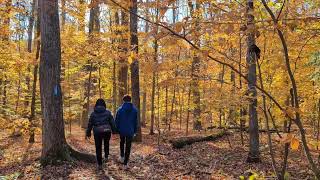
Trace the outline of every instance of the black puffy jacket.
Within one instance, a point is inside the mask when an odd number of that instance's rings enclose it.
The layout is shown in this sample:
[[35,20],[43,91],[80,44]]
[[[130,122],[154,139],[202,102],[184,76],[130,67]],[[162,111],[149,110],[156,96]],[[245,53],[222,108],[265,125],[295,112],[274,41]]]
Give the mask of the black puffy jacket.
[[106,107],[101,106],[97,106],[94,108],[94,112],[92,112],[90,116],[86,133],[87,136],[91,136],[91,131],[93,128],[93,132],[96,133],[96,127],[103,125],[105,125],[109,126],[109,127],[114,134],[116,131],[116,127],[114,121],[114,119],[110,111],[105,108]]

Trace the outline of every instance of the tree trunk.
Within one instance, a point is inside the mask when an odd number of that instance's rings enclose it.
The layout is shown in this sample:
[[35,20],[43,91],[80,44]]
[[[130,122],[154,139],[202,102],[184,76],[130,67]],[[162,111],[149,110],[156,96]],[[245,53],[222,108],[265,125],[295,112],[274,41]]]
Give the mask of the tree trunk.
[[[235,106],[232,104],[231,103],[229,110],[229,114],[228,119],[230,124],[234,125],[238,125],[237,124],[235,117]],[[235,73],[232,69],[231,71],[230,78],[232,85],[232,89],[231,91],[232,95],[230,96],[235,97],[235,90],[236,86],[235,81]]]
[[[220,97],[220,101],[222,100],[222,91],[224,90],[222,90],[224,82],[225,68],[224,64],[222,67],[222,69],[219,75],[220,85],[220,93],[221,91]],[[222,127],[222,118],[224,111],[221,103],[220,102],[219,114],[219,127]]]
[[119,91],[118,104],[122,104],[122,99],[125,94],[128,94],[128,66],[127,57],[126,55],[128,51],[128,39],[126,38],[126,34],[128,30],[128,18],[127,14],[123,11],[121,13],[122,17],[121,20],[121,24],[124,29],[121,33],[120,48],[120,52],[122,55],[120,56],[119,65],[118,84]]
[[61,0],[61,27],[63,28],[61,28],[63,32],[65,26],[66,18],[66,9],[65,4],[66,6],[66,0]]
[[93,66],[93,62],[90,62],[89,70],[89,74],[88,83],[86,89],[86,97],[87,95],[86,100],[87,100],[85,104],[85,112],[83,113],[81,125],[82,128],[87,128],[88,122],[88,118],[90,107],[90,103],[91,89],[92,73]]
[[20,98],[21,92],[21,72],[19,72],[18,86],[17,91],[17,97],[15,111],[18,115],[18,110]]
[[[200,106],[201,108],[200,101],[199,78],[200,70],[200,59],[199,55],[195,52],[193,56],[191,74],[192,79],[191,88],[193,96],[193,119],[193,129],[198,130],[202,129],[202,127],[200,117],[201,111]],[[195,9],[193,7],[192,1],[188,0],[188,4],[190,8],[190,12],[191,16],[194,21],[194,25],[193,25],[195,30],[193,34],[195,41],[194,43],[199,47],[200,47],[199,33],[199,27],[200,29],[199,22],[199,17],[195,14],[199,14],[196,12],[200,9],[200,5],[198,1],[199,0],[196,0]]]
[[4,80],[3,85],[4,83],[3,87],[4,85],[3,90],[3,97],[2,102],[3,108],[5,108],[7,104],[7,88],[8,82],[7,75],[4,75]]
[[36,42],[36,53],[34,69],[33,74],[32,96],[31,100],[30,115],[29,119],[30,125],[30,132],[29,143],[34,143],[34,139],[35,135],[34,134],[35,127],[33,120],[34,122],[35,117],[35,113],[36,97],[37,84],[38,76],[37,78],[38,72],[38,61],[40,54],[40,18],[38,1],[36,0],[34,0],[38,3],[36,3],[37,11],[36,31],[35,40],[36,38],[35,44]]
[[138,110],[138,114],[137,135],[135,140],[139,142],[143,141],[142,140],[142,136],[140,118],[140,93],[139,72],[139,63],[138,59],[136,59],[137,54],[138,56],[138,41],[137,26],[138,20],[136,15],[138,10],[137,5],[137,0],[132,0],[132,6],[130,6],[130,12],[132,12],[130,15],[130,40],[131,48],[133,52],[136,56],[134,58],[132,63],[130,67],[131,69],[131,87],[133,104],[135,105]]
[[113,95],[112,99],[113,103],[113,114],[116,115],[117,107],[117,88],[116,73],[116,63],[114,60],[113,65],[113,79],[112,77],[113,81]]
[[251,32],[247,32],[247,52],[246,59],[248,70],[248,76],[247,74],[248,82],[248,95],[250,96],[249,103],[249,153],[247,158],[247,162],[260,162],[259,141],[259,131],[257,111],[256,109],[257,105],[257,101],[256,80],[256,57],[257,59],[256,53],[252,51],[252,46],[255,46],[254,17],[253,13],[254,9],[254,5],[253,0],[247,0],[247,25],[248,29],[252,30]]
[[144,127],[146,126],[145,121],[146,123],[146,104],[147,94],[145,90],[144,92],[142,92],[143,99],[142,108],[142,115],[141,122],[141,126]]
[[101,81],[101,66],[99,63],[98,74],[99,72],[98,82],[99,94],[99,98],[102,98],[102,94]]
[[[155,37],[154,42],[154,58],[153,65],[152,82],[152,86],[151,103],[151,116],[150,133],[148,134],[153,135],[154,133],[154,129],[155,111],[155,100],[156,78],[157,74],[158,56],[158,42],[157,37]],[[156,17],[158,20],[158,10],[157,8],[157,13]],[[156,33],[157,35],[157,30],[159,29],[156,29]]]
[[172,115],[173,117],[175,103],[176,99],[176,88],[174,85],[173,90],[173,95],[171,103],[170,117],[169,120],[169,131],[171,131]]
[[40,20],[41,38],[41,46],[40,69],[40,83],[41,105],[42,113],[43,117],[42,128],[42,163],[46,164],[55,160],[60,159],[64,160],[68,158],[69,154],[67,148],[64,130],[63,110],[62,103],[62,95],[60,82],[61,66],[61,50],[60,33],[58,7],[58,0],[39,0],[41,22]]
[[150,130],[149,134],[152,135],[154,134],[154,127],[155,111],[155,75],[156,77],[155,72],[153,72],[152,83],[151,101],[151,113],[150,126]]
[[168,87],[166,84],[165,89],[165,124],[167,128],[168,125]]
[[188,135],[189,128],[189,124],[190,110],[190,106],[191,92],[191,83],[190,83],[188,92],[187,107],[187,112],[186,127],[186,135]]
[[[100,25],[99,16],[100,12],[99,7],[99,3],[95,0],[91,3],[94,3],[94,6],[90,8],[89,25],[89,41],[93,41],[93,36],[92,36],[94,32],[99,33],[100,29]],[[87,101],[85,105],[86,105],[86,108],[83,116],[82,117],[82,123],[81,127],[83,128],[87,128],[89,111],[90,109],[90,105],[92,81],[92,72],[94,68],[93,65],[94,65],[91,59],[87,61],[90,64],[89,69],[89,75],[87,87],[87,98],[86,96]]]
[[[33,0],[31,7],[31,13],[29,17],[29,21],[27,33],[28,37],[27,42],[27,51],[30,53],[32,53],[33,31],[34,27],[35,15],[35,9],[37,1],[38,0]],[[25,107],[28,107],[29,103],[30,83],[30,78],[29,74],[26,77],[26,83],[28,92],[26,93],[25,100]],[[27,68],[29,73],[31,71],[30,65],[29,64]]]

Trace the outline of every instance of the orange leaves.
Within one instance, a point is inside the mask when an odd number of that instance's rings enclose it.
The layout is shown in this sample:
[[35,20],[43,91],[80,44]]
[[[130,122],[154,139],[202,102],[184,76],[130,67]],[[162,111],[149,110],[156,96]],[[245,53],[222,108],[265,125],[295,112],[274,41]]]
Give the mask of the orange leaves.
[[184,23],[182,22],[177,22],[179,23],[175,23],[173,27],[174,31],[178,33],[182,31],[184,27]]
[[287,134],[283,137],[280,140],[279,138],[280,143],[284,144],[289,143],[290,143],[290,146],[292,150],[298,150],[300,145],[300,143],[299,139],[296,138],[293,134],[289,133]]
[[296,138],[292,138],[290,145],[292,150],[298,150],[299,146],[299,140]]

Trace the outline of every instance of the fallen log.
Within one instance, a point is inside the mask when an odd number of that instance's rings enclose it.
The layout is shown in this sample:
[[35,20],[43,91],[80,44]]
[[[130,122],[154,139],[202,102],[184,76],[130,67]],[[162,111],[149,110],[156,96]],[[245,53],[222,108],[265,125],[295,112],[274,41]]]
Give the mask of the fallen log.
[[[240,132],[241,128],[237,126],[225,127],[214,126],[210,126],[206,128],[207,130],[216,129],[220,129],[235,130],[239,130]],[[269,132],[272,133],[283,133],[283,131],[282,130],[274,129],[270,129]],[[249,127],[244,127],[243,130],[244,131],[248,133],[249,131]],[[268,132],[267,129],[259,129],[259,132]]]
[[218,133],[207,136],[189,136],[176,138],[169,141],[172,144],[173,148],[178,148],[176,149],[182,148],[187,145],[190,145],[196,142],[211,141],[217,140],[218,139],[224,136],[224,135],[228,135],[229,133],[223,130],[223,131],[218,132]]

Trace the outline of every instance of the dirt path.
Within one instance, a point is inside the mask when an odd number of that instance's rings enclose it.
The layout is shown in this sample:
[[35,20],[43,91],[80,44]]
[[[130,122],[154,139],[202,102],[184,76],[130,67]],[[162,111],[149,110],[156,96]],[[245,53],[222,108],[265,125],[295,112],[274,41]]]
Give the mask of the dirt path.
[[[3,132],[0,133],[0,176],[4,176],[19,177],[19,179],[113,179],[200,179],[238,179],[240,175],[246,175],[251,172],[256,173],[260,177],[267,177],[267,179],[275,179],[273,174],[265,141],[266,135],[262,136],[261,153],[262,162],[257,164],[248,164],[244,162],[247,156],[247,149],[241,145],[239,134],[235,133],[227,137],[222,138],[214,142],[199,142],[178,150],[172,149],[170,145],[163,141],[160,147],[157,146],[157,135],[151,136],[147,134],[148,130],[144,129],[143,143],[133,145],[130,165],[130,169],[126,171],[122,169],[122,165],[117,162],[119,154],[119,140],[118,136],[113,136],[111,140],[109,161],[104,167],[104,172],[100,172],[96,170],[96,164],[91,164],[77,161],[71,162],[63,162],[58,166],[48,166],[44,168],[40,167],[39,159],[41,152],[41,143],[39,134],[36,137],[36,141],[33,145],[28,144],[26,138],[18,137],[14,138],[7,135]],[[308,169],[307,162],[300,149],[299,151],[291,152],[288,171],[290,175],[291,179],[309,179],[313,177],[311,171]],[[66,131],[68,143],[83,152],[94,153],[94,146],[93,139],[87,142],[84,138],[84,131],[77,127],[73,127],[71,136]],[[275,144],[277,158],[279,165],[280,163],[282,144]],[[178,131],[166,134],[165,138],[167,139],[181,135]]]

